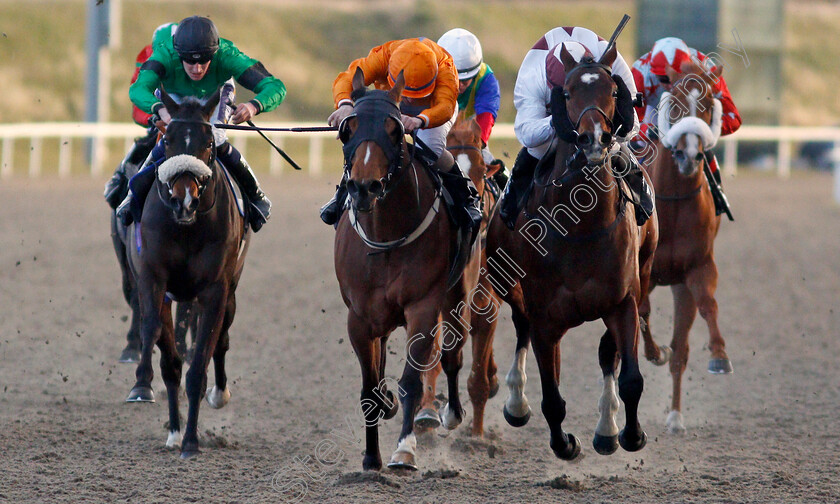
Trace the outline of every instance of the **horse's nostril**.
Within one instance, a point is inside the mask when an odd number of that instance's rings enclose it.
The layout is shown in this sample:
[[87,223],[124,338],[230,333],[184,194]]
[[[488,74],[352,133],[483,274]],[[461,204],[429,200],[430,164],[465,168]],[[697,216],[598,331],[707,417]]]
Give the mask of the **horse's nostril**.
[[601,143],[604,145],[608,145],[610,144],[612,139],[612,135],[610,133],[604,132],[601,136]]
[[383,186],[381,182],[377,180],[370,182],[369,191],[371,193],[377,195],[381,194],[382,190],[383,190]]
[[674,158],[676,158],[678,160],[682,160],[685,158],[685,154],[682,150],[678,150],[674,152]]
[[592,144],[593,140],[591,134],[587,133],[588,134],[580,135],[578,138],[578,143],[579,145],[584,147],[589,145]]
[[695,160],[698,162],[702,161],[703,157],[704,157],[703,153],[697,153],[695,156]]

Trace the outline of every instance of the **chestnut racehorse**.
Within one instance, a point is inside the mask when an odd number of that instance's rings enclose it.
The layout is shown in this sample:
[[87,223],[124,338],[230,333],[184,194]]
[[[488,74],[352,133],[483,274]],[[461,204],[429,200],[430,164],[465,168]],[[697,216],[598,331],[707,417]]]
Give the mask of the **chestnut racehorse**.
[[718,307],[714,296],[718,277],[714,256],[714,241],[720,225],[720,216],[716,216],[711,192],[704,172],[705,152],[712,148],[720,136],[722,107],[711,91],[722,71],[722,66],[711,72],[690,62],[683,65],[679,74],[669,68],[669,78],[674,84],[671,91],[664,94],[660,101],[657,128],[660,136],[647,159],[656,193],[656,206],[661,228],[661,236],[654,260],[650,289],[657,285],[670,285],[674,301],[674,329],[670,348],[657,346],[652,339],[649,321],[650,308],[649,301],[640,309],[643,319],[642,327],[646,358],[658,364],[663,364],[669,359],[673,383],[672,404],[666,422],[670,433],[685,432],[681,411],[681,379],[687,363],[689,349],[688,336],[698,310],[708,325],[711,357],[708,370],[712,373],[731,373],[732,369],[717,322]]
[[[215,145],[209,119],[220,98],[218,91],[205,104],[194,98],[185,98],[180,105],[162,91],[162,101],[173,118],[164,135],[166,159],[156,170],[156,179],[143,208],[141,248],[129,247],[131,264],[136,276],[141,314],[142,353],[136,374],[136,383],[128,395],[127,402],[154,402],[152,387],[152,350],[156,343],[161,351],[161,375],[166,386],[169,406],[169,434],[166,447],[180,447],[182,459],[198,454],[197,425],[200,401],[205,392],[208,365],[212,356],[215,366],[216,385],[206,391],[206,398],[211,407],[221,408],[229,401],[230,393],[227,387],[224,361],[229,345],[228,331],[236,311],[235,291],[242,272],[250,237],[246,221],[239,213],[230,184],[215,163]],[[186,392],[190,408],[182,441],[178,403],[183,361],[175,346],[170,299],[181,302],[197,300],[201,309],[194,354],[186,378]]]
[[[610,152],[618,90],[610,70],[617,53],[614,45],[597,62],[589,55],[577,63],[564,47],[560,53],[566,76],[563,88],[552,91],[552,110],[565,109],[561,117],[553,117],[554,123],[569,124],[569,131],[557,136],[553,165],[538,168],[525,211],[518,216],[514,232],[509,232],[498,215],[491,223],[487,255],[524,272],[520,281],[522,301],[514,289],[501,296],[512,305],[517,337],[517,353],[507,381],[511,394],[504,407],[505,418],[513,426],[524,426],[531,414],[524,392],[527,345],[530,340],[539,368],[543,394],[542,410],[551,432],[550,446],[557,457],[570,461],[580,455],[580,440],[561,429],[567,407],[558,390],[560,357],[559,341],[569,329],[600,317],[608,328],[600,340],[599,360],[604,378],[603,391],[599,403],[600,417],[592,443],[599,454],[612,454],[619,444],[627,451],[641,450],[647,439],[638,420],[638,404],[644,387],[637,356],[639,327],[638,306],[645,299],[658,232],[655,214],[641,227],[637,225],[633,208],[611,166]],[[619,358],[618,393],[625,405],[626,423],[620,434],[615,419],[618,409],[615,374]],[[569,133],[577,140],[568,142]]]
[[[500,298],[495,294],[484,248],[488,224],[496,209],[499,192],[491,178],[501,167],[496,166],[494,171],[489,172],[482,156],[481,130],[477,122],[461,115],[447,135],[447,148],[455,158],[461,170],[469,176],[481,196],[483,217],[480,234],[476,247],[460,281],[448,291],[443,311],[442,354],[441,364],[423,374],[424,386],[422,408],[414,420],[417,425],[433,429],[441,425],[448,429],[455,429],[464,418],[458,395],[457,374],[462,364],[462,349],[468,333],[472,339],[473,363],[467,386],[473,409],[472,435],[483,436],[484,409],[487,400],[498,392],[497,367],[493,357],[492,343],[500,307]],[[434,406],[436,380],[444,366],[447,370],[447,380],[449,387],[449,401],[439,415]],[[436,339],[435,352],[439,351],[441,342]]]
[[[447,216],[440,191],[421,162],[414,159],[405,139],[400,116],[399,103],[405,82],[401,73],[390,91],[366,89],[362,70],[358,68],[353,80],[354,113],[340,125],[339,136],[343,142],[348,182],[349,207],[339,222],[335,239],[335,269],[343,299],[349,310],[347,322],[349,337],[360,364],[362,376],[361,406],[365,416],[366,442],[363,464],[364,470],[379,470],[382,464],[378,438],[378,420],[395,417],[398,407],[392,391],[396,387],[403,407],[403,420],[397,448],[391,457],[388,466],[416,469],[414,420],[422,395],[421,372],[431,368],[437,361],[430,362],[433,343],[440,328],[440,316],[447,290],[447,281],[456,247],[456,229]],[[386,345],[389,334],[399,326],[406,327],[408,338],[406,352],[407,361],[397,386],[392,382],[389,391],[385,381]]]

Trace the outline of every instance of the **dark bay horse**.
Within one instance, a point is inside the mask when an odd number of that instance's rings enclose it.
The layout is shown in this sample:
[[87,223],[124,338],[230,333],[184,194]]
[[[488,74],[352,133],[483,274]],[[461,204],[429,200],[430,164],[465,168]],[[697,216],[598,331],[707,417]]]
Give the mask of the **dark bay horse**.
[[[416,469],[414,419],[422,394],[421,372],[435,365],[431,360],[433,342],[440,329],[441,310],[444,304],[451,259],[455,255],[456,229],[447,216],[440,192],[420,162],[413,159],[405,139],[398,106],[405,80],[401,74],[390,91],[365,89],[363,73],[359,69],[353,79],[355,112],[341,124],[339,135],[343,142],[349,177],[348,183],[349,207],[339,222],[335,239],[335,269],[343,299],[348,309],[348,333],[362,371],[361,405],[365,415],[366,443],[363,464],[364,470],[379,470],[382,464],[378,436],[378,420],[395,417],[398,407],[392,391],[396,387],[403,407],[403,420],[397,448],[388,466]],[[406,364],[398,384],[391,382],[389,391],[385,380],[386,344],[389,334],[399,326],[405,326],[408,335]]]
[[714,296],[717,283],[718,273],[714,258],[714,241],[720,227],[720,216],[716,216],[712,196],[704,172],[705,152],[713,147],[720,136],[722,106],[713,96],[712,87],[722,73],[722,66],[712,72],[690,62],[683,65],[681,75],[670,69],[669,76],[674,85],[669,93],[665,93],[660,102],[657,128],[661,138],[655,143],[649,164],[656,195],[656,206],[661,228],[660,240],[654,259],[650,289],[657,285],[670,285],[674,301],[674,326],[671,347],[664,352],[653,342],[649,322],[650,306],[648,301],[641,309],[646,356],[655,363],[664,364],[669,358],[673,384],[672,405],[666,422],[670,433],[685,432],[681,411],[681,382],[689,351],[688,336],[698,310],[708,325],[711,357],[708,368],[711,373],[732,373],[732,368],[717,321],[718,307]]
[[[567,407],[559,392],[560,340],[569,329],[591,320],[602,319],[607,329],[600,342],[599,360],[605,382],[599,403],[600,417],[592,443],[599,454],[612,454],[620,444],[627,452],[643,449],[647,438],[638,421],[638,406],[644,383],[638,366],[639,304],[645,300],[658,232],[655,214],[639,228],[631,205],[611,165],[610,153],[617,96],[611,68],[617,54],[614,46],[597,62],[587,55],[578,64],[564,47],[560,53],[566,77],[563,89],[554,89],[552,103],[565,109],[562,117],[554,117],[555,123],[568,123],[575,142],[564,140],[568,135],[557,135],[554,162],[547,170],[539,167],[526,209],[518,218],[514,232],[509,232],[498,215],[492,222],[488,242],[488,256],[523,271],[520,281],[522,300],[514,289],[501,296],[512,305],[517,337],[517,354],[507,380],[511,395],[504,407],[505,418],[513,426],[525,425],[531,413],[523,391],[525,360],[529,340],[538,364],[543,393],[542,410],[551,431],[550,445],[556,456],[567,461],[578,457],[581,447],[578,438],[562,429]],[[620,433],[615,420],[618,409],[615,374],[618,360],[622,361],[618,382],[618,394],[625,405],[626,425]]]
[[[499,196],[498,188],[491,190],[488,185],[496,183],[490,179],[496,172],[489,172],[481,153],[482,145],[481,130],[475,119],[465,119],[462,114],[447,135],[447,148],[455,158],[461,170],[469,176],[481,196],[483,217],[480,234],[474,251],[459,282],[448,291],[442,314],[444,331],[441,335],[443,342],[436,340],[434,350],[442,352],[441,363],[423,374],[424,386],[422,408],[415,419],[416,424],[431,428],[442,426],[453,430],[464,419],[457,388],[457,374],[462,364],[462,349],[468,333],[472,339],[473,363],[467,386],[473,409],[472,435],[483,436],[484,410],[487,400],[498,392],[499,384],[496,375],[497,368],[493,355],[492,344],[501,301],[495,292],[485,249],[487,228],[494,213]],[[436,380],[445,366],[449,388],[449,401],[439,415],[434,406]]]
[[[140,252],[130,246],[130,258],[137,280],[143,342],[141,360],[136,373],[136,383],[128,395],[127,402],[147,402],[155,400],[152,390],[152,349],[156,343],[161,351],[161,374],[167,389],[170,432],[166,443],[168,447],[181,447],[181,458],[187,458],[199,452],[197,425],[200,401],[205,392],[210,357],[214,359],[216,384],[206,392],[207,402],[214,408],[224,407],[231,396],[226,384],[224,359],[229,346],[228,330],[233,321],[236,309],[235,290],[242,272],[250,237],[246,223],[239,212],[229,183],[215,162],[215,145],[209,119],[220,98],[218,91],[205,103],[190,97],[178,105],[163,91],[161,99],[173,118],[166,130],[164,138],[167,159],[158,167],[156,180],[144,204]],[[178,403],[183,360],[176,349],[172,324],[170,299],[177,301],[197,301],[201,310],[194,353],[186,378],[186,391],[189,407],[186,429],[182,441]]]

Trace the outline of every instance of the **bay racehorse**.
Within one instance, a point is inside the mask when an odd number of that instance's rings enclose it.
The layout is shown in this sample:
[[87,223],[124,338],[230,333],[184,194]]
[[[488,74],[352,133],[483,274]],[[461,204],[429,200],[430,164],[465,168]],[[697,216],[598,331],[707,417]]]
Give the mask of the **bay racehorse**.
[[[539,167],[524,212],[518,216],[514,232],[509,232],[498,215],[492,220],[488,242],[488,257],[511,265],[511,271],[520,271],[521,301],[515,289],[501,296],[512,305],[517,337],[517,352],[507,381],[511,394],[504,407],[505,418],[513,426],[525,425],[531,413],[524,392],[527,345],[530,340],[539,369],[543,395],[542,410],[551,432],[550,445],[556,456],[569,461],[577,457],[581,448],[578,438],[562,429],[567,407],[558,390],[560,366],[559,341],[569,329],[600,317],[608,328],[600,340],[599,360],[604,380],[593,444],[599,454],[612,454],[620,444],[627,451],[641,450],[647,441],[638,419],[638,406],[644,385],[637,358],[639,326],[638,305],[644,302],[658,233],[655,214],[640,228],[622,183],[611,167],[617,88],[610,70],[617,52],[613,45],[598,62],[586,55],[578,64],[564,47],[560,53],[565,72],[565,86],[552,92],[552,106],[554,123],[566,128],[555,137],[556,153],[543,159],[550,164]],[[619,404],[615,392],[615,371],[619,359],[622,365],[618,379],[618,393],[625,405],[626,423],[620,434],[615,420]]]
[[681,411],[681,383],[689,352],[688,335],[698,310],[708,325],[711,357],[708,368],[711,373],[732,373],[732,368],[717,321],[718,307],[714,296],[717,284],[718,273],[714,258],[714,241],[720,227],[720,216],[716,216],[711,192],[704,172],[705,154],[717,143],[721,130],[722,104],[713,96],[712,87],[722,72],[722,65],[711,71],[687,61],[678,73],[669,68],[669,78],[674,84],[671,91],[663,94],[658,108],[657,125],[659,136],[646,158],[656,193],[656,206],[661,228],[660,240],[654,259],[650,289],[657,285],[670,285],[674,301],[674,330],[670,348],[657,346],[652,339],[649,320],[650,310],[649,300],[641,309],[646,358],[662,365],[669,359],[673,383],[672,404],[666,422],[670,433],[685,432]]
[[[131,311],[129,330],[126,334],[127,343],[119,358],[120,363],[139,363],[142,344],[140,333],[140,314],[139,303],[135,278],[129,263],[129,247],[136,247],[135,230],[134,226],[124,226],[113,208],[110,214],[111,234],[112,242],[121,271],[123,296]],[[195,325],[197,314],[197,309],[192,302],[178,303],[176,312],[175,335],[176,345],[182,356],[186,354],[187,349],[186,338],[187,332],[191,330],[194,339],[196,334]],[[139,162],[130,162],[129,157],[124,161],[126,177],[130,179],[138,171],[149,152],[151,147],[140,152],[132,151],[131,159],[139,159]],[[118,199],[124,198],[126,194],[121,194]]]
[[[453,155],[462,171],[470,177],[481,197],[483,218],[479,238],[461,279],[447,293],[442,315],[442,332],[434,347],[435,355],[440,351],[442,356],[439,364],[423,374],[424,392],[421,408],[414,420],[416,424],[430,429],[441,425],[452,430],[463,421],[463,411],[458,394],[457,375],[462,365],[462,349],[468,333],[472,340],[473,363],[467,386],[473,409],[472,435],[483,436],[484,410],[487,400],[498,392],[499,387],[492,345],[501,302],[493,287],[493,278],[488,268],[485,246],[488,225],[497,208],[499,189],[492,178],[501,166],[497,165],[489,172],[481,152],[483,144],[478,123],[461,115],[448,134],[446,147]],[[447,373],[449,401],[439,414],[434,404],[437,378],[445,366]]]
[[[342,297],[349,310],[347,326],[350,340],[360,364],[362,375],[361,403],[365,418],[366,442],[363,464],[365,470],[381,469],[378,435],[379,420],[393,418],[399,409],[392,389],[397,389],[403,408],[403,420],[397,448],[390,459],[389,466],[416,469],[414,419],[422,394],[421,372],[434,366],[438,361],[430,362],[433,342],[440,329],[440,317],[456,246],[456,229],[447,216],[439,188],[421,162],[414,159],[405,141],[399,108],[404,79],[401,74],[390,91],[365,89],[363,73],[359,68],[353,78],[354,113],[340,125],[339,136],[343,143],[348,182],[349,207],[338,223],[335,241],[335,269]],[[386,384],[385,371],[388,336],[399,326],[407,327],[406,363],[399,383]]]
[[[130,261],[136,275],[141,315],[142,352],[136,375],[136,383],[128,395],[127,402],[154,402],[152,387],[152,350],[156,343],[161,351],[161,375],[166,386],[169,406],[169,434],[166,445],[181,448],[181,458],[189,458],[199,452],[197,425],[200,401],[205,392],[209,362],[212,356],[215,366],[215,385],[206,391],[207,402],[214,408],[224,407],[230,397],[223,360],[229,347],[228,330],[233,321],[236,309],[235,291],[242,272],[250,237],[245,218],[240,215],[230,183],[215,162],[215,145],[209,119],[220,98],[218,91],[205,103],[193,98],[185,98],[180,105],[162,91],[162,101],[173,118],[166,130],[164,138],[166,160],[158,167],[156,180],[144,204],[139,249],[130,246]],[[195,349],[186,378],[186,392],[189,408],[186,428],[182,440],[178,404],[183,360],[176,349],[172,324],[171,301],[198,301],[200,311]]]

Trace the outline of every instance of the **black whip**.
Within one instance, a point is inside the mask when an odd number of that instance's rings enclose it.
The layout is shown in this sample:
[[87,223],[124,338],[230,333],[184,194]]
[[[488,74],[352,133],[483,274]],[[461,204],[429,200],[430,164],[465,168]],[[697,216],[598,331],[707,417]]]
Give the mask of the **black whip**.
[[[621,20],[610,38],[607,46],[601,58],[614,46],[617,38],[623,30],[631,18],[628,14],[624,14]],[[599,63],[601,62],[599,59]]]

